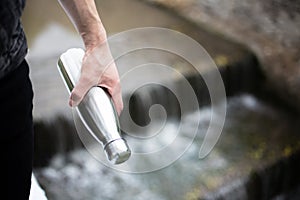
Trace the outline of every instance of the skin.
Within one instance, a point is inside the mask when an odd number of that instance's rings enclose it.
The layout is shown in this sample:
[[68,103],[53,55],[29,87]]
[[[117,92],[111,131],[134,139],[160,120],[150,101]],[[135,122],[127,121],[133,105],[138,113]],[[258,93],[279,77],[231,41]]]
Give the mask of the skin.
[[74,88],[70,96],[69,105],[73,107],[77,106],[91,87],[96,86],[100,86],[106,89],[111,96],[115,105],[117,111],[119,116],[123,108],[119,75],[114,61],[107,43],[107,35],[96,8],[94,0],[59,0],[60,3],[79,33],[85,45],[85,55],[83,59],[81,71],[81,75],[77,84]]

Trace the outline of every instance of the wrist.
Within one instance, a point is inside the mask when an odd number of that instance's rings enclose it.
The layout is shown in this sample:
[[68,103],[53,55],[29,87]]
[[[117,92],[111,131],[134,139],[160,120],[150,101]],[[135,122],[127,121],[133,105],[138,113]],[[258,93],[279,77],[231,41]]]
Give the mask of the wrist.
[[107,36],[106,31],[102,25],[102,28],[95,28],[90,31],[81,33],[81,36],[83,40],[85,48],[88,50],[88,49],[92,49],[102,44],[107,41]]

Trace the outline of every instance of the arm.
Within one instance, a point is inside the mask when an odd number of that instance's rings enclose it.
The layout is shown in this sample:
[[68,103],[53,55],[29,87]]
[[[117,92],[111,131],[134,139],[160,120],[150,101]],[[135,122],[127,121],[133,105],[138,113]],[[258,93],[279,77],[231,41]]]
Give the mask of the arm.
[[96,86],[105,87],[111,96],[119,115],[123,108],[123,104],[121,94],[121,90],[119,77],[117,69],[112,57],[107,41],[107,35],[104,27],[97,12],[94,0],[59,0],[60,3],[73,23],[83,40],[86,51],[83,60],[80,79],[72,91],[69,102],[70,106],[77,106],[91,87]]

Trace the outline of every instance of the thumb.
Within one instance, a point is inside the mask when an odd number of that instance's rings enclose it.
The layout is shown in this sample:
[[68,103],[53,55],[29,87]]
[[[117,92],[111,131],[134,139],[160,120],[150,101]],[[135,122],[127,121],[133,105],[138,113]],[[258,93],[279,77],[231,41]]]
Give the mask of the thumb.
[[69,101],[69,105],[72,107],[74,107],[78,106],[86,94],[92,86],[91,85],[89,81],[84,81],[81,76],[78,82],[73,89],[71,93]]

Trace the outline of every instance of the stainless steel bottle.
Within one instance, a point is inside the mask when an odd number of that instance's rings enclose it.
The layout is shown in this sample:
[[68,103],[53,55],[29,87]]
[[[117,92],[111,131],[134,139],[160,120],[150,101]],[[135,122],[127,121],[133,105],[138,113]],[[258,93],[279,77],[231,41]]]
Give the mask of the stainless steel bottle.
[[[127,144],[126,140],[121,137],[121,132],[120,132],[118,116],[117,114],[110,96],[103,89],[99,87],[92,87],[88,92],[82,101],[78,106],[77,109],[78,114],[86,127],[95,139],[99,141],[102,145],[108,159],[110,161],[114,164],[118,164],[123,162],[129,159],[131,152]],[[60,73],[69,92],[70,93],[79,79],[82,60],[84,53],[83,49],[74,48],[70,49],[61,55],[58,61],[58,68]]]

